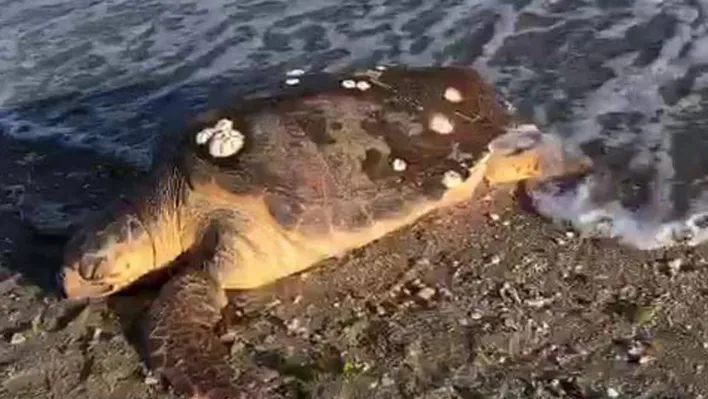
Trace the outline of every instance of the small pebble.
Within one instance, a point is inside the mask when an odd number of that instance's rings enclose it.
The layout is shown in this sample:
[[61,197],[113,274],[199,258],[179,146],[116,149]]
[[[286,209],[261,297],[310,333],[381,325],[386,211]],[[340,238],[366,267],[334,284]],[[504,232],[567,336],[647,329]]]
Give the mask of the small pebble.
[[285,84],[291,86],[292,86],[296,85],[300,83],[300,79],[296,78],[289,78],[285,80]]
[[286,324],[287,329],[291,332],[294,332],[300,329],[300,323],[299,319],[295,318]]
[[669,268],[672,273],[672,274],[676,274],[680,271],[681,267],[683,264],[683,259],[679,258],[677,258],[668,262],[668,264]]
[[18,282],[20,281],[21,277],[22,276],[18,273],[15,274],[1,281],[0,282],[0,294],[3,294],[10,291],[18,286]]
[[219,337],[220,341],[224,343],[230,343],[235,341],[237,337],[237,332],[232,330],[229,330],[223,334]]
[[638,361],[641,364],[646,364],[651,362],[656,359],[652,356],[647,355],[639,358]]
[[536,299],[529,299],[525,300],[525,303],[529,306],[535,308],[540,308],[545,306],[551,302],[552,302],[552,299],[548,298],[540,298]]
[[230,349],[230,353],[233,354],[241,353],[246,347],[245,343],[241,341],[234,341]]
[[495,213],[490,213],[489,216],[490,219],[495,222],[500,220],[500,215],[499,215]]
[[419,291],[417,295],[421,298],[425,300],[429,300],[434,296],[436,292],[435,289],[429,287],[425,287]]
[[612,388],[608,388],[607,391],[607,393],[608,397],[612,398],[616,398],[619,397],[619,393],[616,389]]
[[159,381],[156,377],[152,375],[149,375],[144,378],[144,383],[149,386],[153,386],[158,384],[159,382]]
[[381,380],[381,385],[384,387],[394,386],[395,382],[392,378],[387,375],[384,375]]
[[103,332],[101,328],[99,327],[98,327],[94,329],[92,339],[93,342],[98,342],[100,339]]
[[490,257],[488,263],[490,265],[496,265],[500,263],[501,262],[501,258],[500,256],[495,254]]
[[17,345],[26,342],[26,338],[23,334],[19,333],[14,333],[11,337],[10,343],[13,345]]

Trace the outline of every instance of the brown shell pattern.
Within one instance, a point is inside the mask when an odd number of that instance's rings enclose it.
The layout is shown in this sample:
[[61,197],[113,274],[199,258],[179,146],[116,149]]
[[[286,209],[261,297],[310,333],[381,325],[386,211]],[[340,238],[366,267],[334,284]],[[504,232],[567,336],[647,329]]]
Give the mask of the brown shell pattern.
[[200,128],[209,127],[226,117],[243,136],[243,147],[232,156],[215,157],[210,154],[208,145],[196,141],[197,129],[190,132],[188,153],[196,162],[189,165],[192,179],[215,179],[218,185],[232,193],[262,195],[272,216],[285,228],[313,232],[335,229],[347,230],[364,227],[376,220],[400,216],[422,201],[440,198],[447,189],[443,183],[443,175],[452,169],[465,179],[469,168],[483,155],[492,139],[504,133],[511,119],[493,89],[484,82],[473,69],[456,67],[400,68],[396,67],[344,74],[304,74],[297,85],[284,85],[279,96],[249,100],[212,113]]

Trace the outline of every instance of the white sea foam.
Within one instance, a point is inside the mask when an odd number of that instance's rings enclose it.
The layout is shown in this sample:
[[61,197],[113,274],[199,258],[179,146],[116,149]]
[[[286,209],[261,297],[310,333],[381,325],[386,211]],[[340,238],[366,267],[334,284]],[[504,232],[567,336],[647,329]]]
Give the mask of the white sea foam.
[[670,204],[658,202],[650,203],[638,209],[628,209],[617,200],[597,201],[592,194],[601,190],[603,184],[598,178],[591,176],[576,186],[566,191],[554,184],[546,184],[530,193],[537,210],[557,222],[568,224],[586,237],[613,238],[633,247],[646,250],[677,245],[697,245],[708,239],[708,206],[703,205],[695,208],[684,218],[672,218],[670,214]]
[[[567,146],[576,150],[595,146],[603,149],[587,150],[594,159],[595,169],[587,178],[576,182],[548,182],[533,190],[530,195],[538,212],[557,222],[569,224],[586,236],[612,237],[627,245],[642,249],[652,249],[680,244],[696,245],[708,240],[708,163],[702,161],[708,152],[705,135],[708,101],[700,101],[707,92],[706,80],[698,74],[689,94],[676,103],[667,97],[665,92],[690,73],[691,68],[707,63],[706,26],[693,23],[698,16],[697,9],[682,2],[637,1],[632,9],[634,15],[630,18],[623,17],[595,34],[596,38],[627,38],[628,30],[651,20],[661,13],[675,17],[677,22],[672,34],[656,40],[661,47],[655,57],[645,64],[635,62],[642,48],[602,60],[602,65],[611,69],[614,76],[595,89],[572,100],[572,116],[565,121],[558,121],[548,118],[546,105],[542,100],[531,108],[537,119],[546,123],[545,130],[563,136]],[[512,66],[500,79],[511,79],[506,88],[513,90],[545,75],[544,71]],[[548,89],[557,98],[570,100],[555,86]],[[512,74],[522,71],[527,77],[515,79]],[[619,123],[608,122],[614,117]]]

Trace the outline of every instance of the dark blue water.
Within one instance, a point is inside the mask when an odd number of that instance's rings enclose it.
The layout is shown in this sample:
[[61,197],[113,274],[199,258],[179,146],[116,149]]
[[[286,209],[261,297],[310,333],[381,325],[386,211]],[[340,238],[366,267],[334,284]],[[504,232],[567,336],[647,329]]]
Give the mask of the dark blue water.
[[542,129],[566,137],[568,145],[593,156],[599,172],[562,193],[555,185],[534,194],[543,213],[572,221],[581,232],[616,235],[635,246],[651,247],[681,240],[696,243],[708,237],[706,178],[708,174],[708,150],[706,100],[708,53],[705,4],[698,1],[562,0],[399,0],[355,1],[329,0],[190,1],[144,0],[108,1],[99,0],[0,0],[0,128],[3,134],[26,140],[54,138],[58,148],[80,145],[148,168],[155,157],[156,139],[176,134],[189,116],[205,108],[225,103],[230,97],[272,91],[291,68],[332,71],[384,64],[458,64],[478,68],[521,112],[535,117]]

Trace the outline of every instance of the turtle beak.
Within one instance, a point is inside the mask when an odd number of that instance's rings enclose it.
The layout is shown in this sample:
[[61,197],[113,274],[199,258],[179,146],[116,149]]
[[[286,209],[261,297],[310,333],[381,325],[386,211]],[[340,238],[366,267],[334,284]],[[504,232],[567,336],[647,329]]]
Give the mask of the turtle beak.
[[57,277],[59,286],[63,297],[70,299],[82,299],[92,297],[100,297],[108,295],[113,291],[113,287],[111,284],[107,284],[96,281],[90,281],[83,278],[77,270],[71,267],[64,267]]

